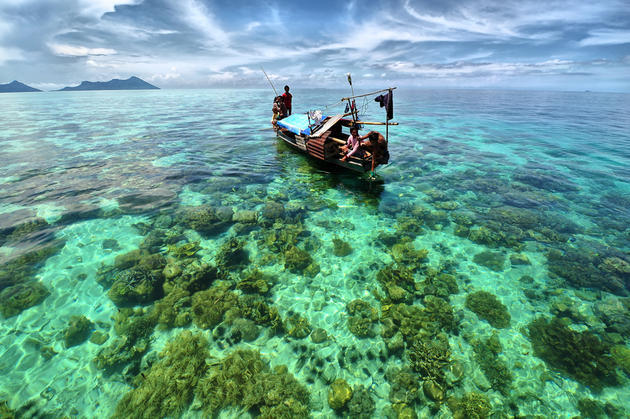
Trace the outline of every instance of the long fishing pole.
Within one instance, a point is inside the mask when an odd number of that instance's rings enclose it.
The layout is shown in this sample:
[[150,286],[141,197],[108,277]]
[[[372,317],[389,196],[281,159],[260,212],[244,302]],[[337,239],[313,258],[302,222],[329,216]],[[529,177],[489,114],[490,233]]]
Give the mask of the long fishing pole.
[[274,92],[276,97],[278,96],[277,92],[274,86],[264,69],[262,65],[261,64],[261,69],[265,75],[272,88]]

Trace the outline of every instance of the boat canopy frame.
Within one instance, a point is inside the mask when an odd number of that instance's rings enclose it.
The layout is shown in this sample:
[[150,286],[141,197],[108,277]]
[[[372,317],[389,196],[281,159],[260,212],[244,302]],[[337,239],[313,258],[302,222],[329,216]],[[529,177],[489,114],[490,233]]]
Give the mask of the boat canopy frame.
[[324,133],[329,130],[342,119],[344,115],[340,114],[339,115],[335,115],[328,118],[324,124],[320,126],[317,130],[310,135],[311,138],[320,136]]

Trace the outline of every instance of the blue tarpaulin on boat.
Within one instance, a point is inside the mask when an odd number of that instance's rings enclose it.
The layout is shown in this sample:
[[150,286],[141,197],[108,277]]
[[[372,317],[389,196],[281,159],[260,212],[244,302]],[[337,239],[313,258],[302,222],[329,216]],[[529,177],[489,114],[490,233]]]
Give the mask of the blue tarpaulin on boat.
[[293,114],[277,122],[277,125],[281,127],[289,130],[294,133],[298,134],[311,135],[311,130],[309,127],[309,120],[307,114]]

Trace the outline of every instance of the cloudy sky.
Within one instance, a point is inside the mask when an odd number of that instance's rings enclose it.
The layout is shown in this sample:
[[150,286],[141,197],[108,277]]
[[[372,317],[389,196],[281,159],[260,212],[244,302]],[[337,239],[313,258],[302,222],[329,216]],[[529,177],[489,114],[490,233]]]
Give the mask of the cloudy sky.
[[310,1],[282,0],[256,1],[234,0],[0,0],[0,84],[16,79],[39,88],[50,89],[77,84],[83,80],[106,80],[136,75],[163,88],[212,87],[264,87],[266,82],[260,70],[261,64],[278,83],[287,82],[297,87],[345,87],[345,73],[352,72],[356,83],[366,87],[394,84],[427,88],[487,88],[630,91],[630,0],[452,0]]

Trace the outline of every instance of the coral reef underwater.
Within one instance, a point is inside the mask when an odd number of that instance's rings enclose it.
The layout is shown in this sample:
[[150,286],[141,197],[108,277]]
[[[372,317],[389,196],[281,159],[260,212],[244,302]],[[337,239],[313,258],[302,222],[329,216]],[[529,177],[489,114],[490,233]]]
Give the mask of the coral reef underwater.
[[[235,137],[231,131],[243,125],[217,109],[222,123],[207,127],[207,95],[240,106],[250,98],[235,92],[241,103],[220,90],[201,94],[194,112],[184,105],[175,114],[151,115],[151,100],[126,97],[134,107],[101,120],[93,105],[64,104],[87,119],[78,127],[65,116],[46,121],[46,128],[22,125],[8,135],[20,140],[2,148],[3,156],[13,154],[0,181],[0,417],[126,417],[403,418],[436,417],[473,418],[540,417],[625,418],[630,412],[630,213],[628,162],[605,146],[582,153],[582,128],[595,138],[602,138],[598,123],[605,123],[621,144],[629,137],[609,122],[577,120],[566,126],[550,117],[545,125],[527,124],[501,94],[484,102],[504,119],[496,120],[471,106],[466,116],[438,103],[464,100],[468,95],[417,93],[440,109],[420,113],[415,95],[400,101],[400,107],[423,115],[391,130],[392,165],[378,168],[382,178],[371,181],[308,161],[260,129]],[[34,137],[61,169],[37,158],[32,172],[12,162],[31,157]],[[537,115],[563,113],[570,93],[553,108],[541,110],[541,96],[527,106]],[[243,115],[249,127],[257,126],[263,114]],[[150,114],[153,119],[128,119],[137,109]],[[74,128],[91,141],[75,141]],[[506,115],[496,102],[514,111]],[[34,121],[48,113],[30,115]]]

